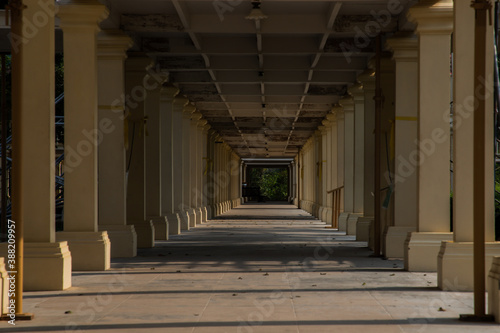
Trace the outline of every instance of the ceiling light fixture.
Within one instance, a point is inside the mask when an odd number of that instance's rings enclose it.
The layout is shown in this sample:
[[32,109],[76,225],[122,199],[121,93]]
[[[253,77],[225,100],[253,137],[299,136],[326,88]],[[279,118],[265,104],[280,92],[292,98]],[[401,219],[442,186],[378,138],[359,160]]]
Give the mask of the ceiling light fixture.
[[261,4],[261,1],[253,1],[251,2],[253,7],[249,15],[245,17],[247,18],[245,19],[255,20],[259,20],[268,18],[269,17],[265,15],[260,8]]

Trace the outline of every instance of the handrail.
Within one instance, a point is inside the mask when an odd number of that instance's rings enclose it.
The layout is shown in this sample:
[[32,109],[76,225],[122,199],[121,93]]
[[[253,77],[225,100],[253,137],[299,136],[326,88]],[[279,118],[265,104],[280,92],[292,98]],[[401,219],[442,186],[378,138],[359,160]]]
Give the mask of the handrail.
[[332,222],[331,226],[326,228],[330,228],[337,229],[338,227],[338,221],[340,213],[341,199],[342,192],[341,194],[341,192],[344,187],[345,186],[341,186],[329,191],[327,191],[327,194],[332,193]]
[[329,193],[333,193],[333,192],[344,188],[344,186],[341,186],[334,189],[326,192],[329,194]]

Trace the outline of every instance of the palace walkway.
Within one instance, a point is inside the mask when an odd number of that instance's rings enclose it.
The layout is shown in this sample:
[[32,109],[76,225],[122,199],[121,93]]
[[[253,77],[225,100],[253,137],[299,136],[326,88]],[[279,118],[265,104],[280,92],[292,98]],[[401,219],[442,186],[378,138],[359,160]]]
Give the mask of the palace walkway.
[[467,324],[458,321],[459,314],[473,312],[472,292],[442,292],[437,289],[435,273],[416,273],[403,271],[403,261],[372,258],[365,242],[356,242],[352,236],[325,228],[324,223],[292,205],[262,203],[243,205],[224,214],[218,218],[165,241],[158,241],[155,248],[140,250],[136,258],[112,259],[112,269],[104,272],[73,272],[73,287],[65,291],[51,292],[26,292],[24,310],[36,314],[32,322],[19,322],[14,329],[6,323],[0,323],[0,332],[145,332],[312,332],[385,332],[499,332],[498,324]]

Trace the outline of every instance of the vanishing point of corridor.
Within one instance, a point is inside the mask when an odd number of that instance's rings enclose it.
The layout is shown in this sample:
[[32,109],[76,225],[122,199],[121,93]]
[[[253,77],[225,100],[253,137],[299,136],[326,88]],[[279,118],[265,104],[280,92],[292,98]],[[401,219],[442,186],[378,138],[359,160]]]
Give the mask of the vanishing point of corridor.
[[459,314],[472,312],[473,297],[471,292],[441,292],[436,287],[436,273],[414,273],[403,271],[403,261],[371,258],[366,242],[356,242],[352,236],[325,228],[325,224],[304,211],[283,203],[247,203],[180,235],[172,236],[169,241],[158,242],[155,248],[140,250],[136,258],[113,259],[111,270],[100,272],[73,272],[73,285],[69,290],[54,292],[29,292],[25,294],[25,310],[37,314],[33,321],[21,322],[14,328],[1,327],[0,332],[210,332],[385,332],[499,332],[498,326],[491,324],[469,324],[457,321]]

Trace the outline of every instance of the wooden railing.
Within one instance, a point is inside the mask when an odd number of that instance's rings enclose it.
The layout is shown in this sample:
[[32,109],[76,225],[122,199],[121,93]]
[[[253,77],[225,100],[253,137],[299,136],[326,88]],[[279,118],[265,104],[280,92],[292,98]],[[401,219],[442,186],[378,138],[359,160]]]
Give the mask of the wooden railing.
[[340,214],[341,204],[341,192],[344,187],[345,186],[342,186],[326,192],[328,194],[332,193],[332,223],[330,228],[338,229],[338,219]]

